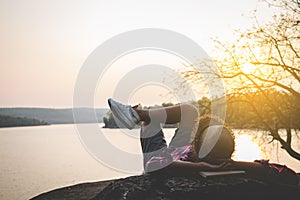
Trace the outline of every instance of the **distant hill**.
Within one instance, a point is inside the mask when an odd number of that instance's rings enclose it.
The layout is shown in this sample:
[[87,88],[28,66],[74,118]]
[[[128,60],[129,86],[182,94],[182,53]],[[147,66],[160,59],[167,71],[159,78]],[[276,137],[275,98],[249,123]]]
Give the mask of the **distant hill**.
[[0,127],[8,127],[25,126],[34,126],[41,125],[45,125],[49,124],[44,121],[41,121],[36,119],[32,119],[23,117],[15,117],[4,115],[0,115]]
[[[73,109],[70,108],[66,109],[61,109],[41,108],[0,108],[0,115],[2,115],[19,118],[26,118],[35,119],[41,121],[43,121],[49,124],[59,124],[74,123],[73,114]],[[101,123],[103,122],[103,118],[106,114],[108,111],[108,109],[104,109],[82,108],[76,108],[75,111],[79,113],[79,119],[77,119],[77,123]],[[96,122],[94,118],[95,112],[97,117],[97,121]]]

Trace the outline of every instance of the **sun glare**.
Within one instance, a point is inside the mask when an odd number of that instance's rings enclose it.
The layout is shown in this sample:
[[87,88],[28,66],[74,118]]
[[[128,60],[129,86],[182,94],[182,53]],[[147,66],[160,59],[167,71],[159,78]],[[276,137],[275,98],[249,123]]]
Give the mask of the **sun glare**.
[[253,73],[254,67],[254,65],[252,65],[249,63],[247,64],[245,64],[241,66],[241,71],[246,74],[248,74]]
[[236,149],[233,157],[235,160],[244,161],[253,161],[257,159],[261,159],[261,151],[257,143],[254,142],[252,137],[248,135],[240,135],[236,137]]

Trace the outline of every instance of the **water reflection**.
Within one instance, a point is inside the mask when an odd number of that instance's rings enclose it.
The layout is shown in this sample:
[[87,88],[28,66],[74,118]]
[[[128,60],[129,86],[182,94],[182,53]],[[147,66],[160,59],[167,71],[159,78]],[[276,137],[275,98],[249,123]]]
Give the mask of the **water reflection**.
[[234,160],[247,161],[253,161],[256,159],[262,159],[262,152],[258,145],[250,135],[246,135],[242,134],[244,135],[236,135],[235,144],[236,142],[235,151],[233,157]]
[[[239,130],[235,129],[234,131],[236,140],[236,150],[233,155],[233,159],[243,161],[253,161],[257,159],[264,159],[268,160],[272,163],[278,163],[284,165],[286,165],[294,170],[299,173],[300,171],[300,167],[299,160],[292,158],[284,149],[280,148],[281,146],[278,141],[274,141],[270,143],[271,139],[266,132],[261,131],[257,130]],[[293,131],[293,135],[292,146],[296,152],[300,152],[300,145],[299,140],[295,131]]]

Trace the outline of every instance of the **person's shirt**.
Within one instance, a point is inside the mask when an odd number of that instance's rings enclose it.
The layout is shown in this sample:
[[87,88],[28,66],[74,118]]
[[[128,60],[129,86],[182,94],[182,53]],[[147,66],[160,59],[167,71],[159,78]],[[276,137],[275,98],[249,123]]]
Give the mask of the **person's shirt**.
[[159,155],[155,156],[154,156],[149,160],[146,162],[145,169],[146,172],[151,172],[162,169],[170,164],[175,161],[181,160],[182,161],[187,161],[189,157],[189,155],[192,151],[192,145],[186,145],[188,146],[178,147],[179,148],[170,147],[163,149],[163,150]]

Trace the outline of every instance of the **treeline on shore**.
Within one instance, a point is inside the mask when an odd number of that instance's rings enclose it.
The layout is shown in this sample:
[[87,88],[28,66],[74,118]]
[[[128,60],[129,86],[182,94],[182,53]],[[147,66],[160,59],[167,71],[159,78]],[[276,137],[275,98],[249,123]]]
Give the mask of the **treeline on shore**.
[[226,102],[226,120],[229,124],[235,128],[244,129],[244,128],[255,129],[264,129],[268,126],[276,129],[285,128],[300,129],[300,98],[294,95],[274,90],[268,90],[268,91],[248,93],[244,94],[234,95],[228,97]]
[[[63,109],[41,108],[0,108],[1,122],[1,127],[25,126],[29,126],[51,124],[61,124],[84,123],[102,123],[103,116],[105,116],[109,109],[79,108],[73,108],[75,109],[69,108]],[[77,117],[75,122],[73,114],[74,110],[77,114],[76,115]]]
[[[219,110],[226,109],[226,115],[225,120],[232,128],[243,129],[265,129],[266,125],[278,128],[287,128],[300,129],[300,98],[294,96],[280,91],[270,90],[268,91],[229,95],[224,98],[212,100],[206,97],[204,97],[196,102],[192,102],[193,104],[198,105],[200,115],[211,114],[212,106]],[[107,109],[80,108],[70,109],[29,108],[0,108],[0,127],[25,126],[53,124],[84,123],[104,123],[104,128],[119,128],[120,123],[116,123],[111,112]],[[171,106],[175,104],[172,103],[164,103],[161,105],[156,105],[147,107],[139,106],[147,109]],[[78,118],[74,121],[73,113],[74,109],[78,113],[79,119]],[[177,127],[178,123],[173,125],[165,125],[165,127]]]
[[0,115],[0,127],[9,127],[26,126],[31,126],[44,125],[48,125],[48,123],[47,122],[35,119],[28,118],[24,117],[13,117],[4,115]]

